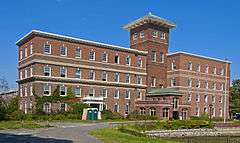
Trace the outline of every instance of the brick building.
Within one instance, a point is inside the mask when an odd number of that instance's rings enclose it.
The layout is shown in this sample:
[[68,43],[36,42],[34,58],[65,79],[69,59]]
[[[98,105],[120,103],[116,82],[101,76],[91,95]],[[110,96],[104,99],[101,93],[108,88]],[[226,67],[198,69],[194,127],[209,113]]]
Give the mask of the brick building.
[[[66,96],[69,89],[73,91],[77,102],[83,102],[88,104],[93,107],[97,107],[100,111],[107,109],[126,115],[135,110],[142,114],[158,115],[161,118],[180,118],[185,119],[191,116],[198,116],[209,110],[209,105],[213,104],[214,116],[222,116],[227,117],[228,105],[228,97],[230,78],[230,62],[223,60],[182,52],[172,53],[168,53],[170,29],[175,27],[174,23],[154,15],[151,13],[124,26],[124,28],[130,31],[130,48],[128,48],[61,35],[34,30],[27,34],[22,38],[17,41],[18,51],[19,56],[18,63],[19,79],[18,79],[20,102],[20,108],[27,113],[35,109],[34,102],[33,89],[38,96],[51,96],[51,94],[58,86],[60,91],[60,96]],[[45,112],[52,112],[58,110],[66,110],[68,106],[64,103],[44,103],[43,108]]]

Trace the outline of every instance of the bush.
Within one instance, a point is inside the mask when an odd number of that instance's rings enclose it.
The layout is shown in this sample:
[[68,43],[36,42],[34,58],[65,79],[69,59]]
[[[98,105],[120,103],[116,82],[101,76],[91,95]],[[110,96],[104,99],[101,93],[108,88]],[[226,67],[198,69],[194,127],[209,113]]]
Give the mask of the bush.
[[160,119],[156,116],[145,115],[141,115],[136,111],[132,112],[126,117],[128,120],[158,120]]
[[198,117],[194,116],[190,118],[193,120],[203,120],[208,121],[209,119],[209,115],[207,114],[202,114],[202,115]]
[[71,109],[70,108],[70,112],[69,110],[68,113],[73,114],[79,114],[77,115],[82,116],[83,112],[83,109],[88,108],[89,108],[89,105],[84,103],[68,103]]
[[113,112],[109,110],[106,110],[102,111],[102,119],[105,120],[113,120],[120,119],[124,119],[124,117],[120,114],[116,112]]

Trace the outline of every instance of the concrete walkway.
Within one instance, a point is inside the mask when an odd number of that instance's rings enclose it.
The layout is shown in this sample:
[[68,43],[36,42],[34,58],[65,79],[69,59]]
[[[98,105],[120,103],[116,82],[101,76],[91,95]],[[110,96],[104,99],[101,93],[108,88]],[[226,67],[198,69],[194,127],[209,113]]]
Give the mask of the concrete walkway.
[[100,141],[89,135],[88,136],[88,132],[95,129],[100,128],[108,127],[110,123],[51,123],[49,124],[55,127],[49,128],[35,129],[31,130],[27,129],[9,130],[0,130],[0,143],[21,143],[42,143],[46,142],[57,143],[100,143]]

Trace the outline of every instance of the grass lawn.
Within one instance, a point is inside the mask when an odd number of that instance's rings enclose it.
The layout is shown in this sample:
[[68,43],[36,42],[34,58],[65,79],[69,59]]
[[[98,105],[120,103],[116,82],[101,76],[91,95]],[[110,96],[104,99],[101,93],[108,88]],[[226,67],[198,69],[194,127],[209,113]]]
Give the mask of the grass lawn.
[[163,140],[150,138],[144,137],[139,137],[131,135],[124,133],[121,132],[116,129],[112,128],[106,128],[102,129],[98,129],[90,132],[91,135],[101,140],[105,143],[178,143],[173,141],[169,141]]
[[42,125],[37,122],[31,121],[1,121],[0,124],[0,130],[7,129],[17,129],[24,128],[28,129],[41,128],[50,127],[47,125]]

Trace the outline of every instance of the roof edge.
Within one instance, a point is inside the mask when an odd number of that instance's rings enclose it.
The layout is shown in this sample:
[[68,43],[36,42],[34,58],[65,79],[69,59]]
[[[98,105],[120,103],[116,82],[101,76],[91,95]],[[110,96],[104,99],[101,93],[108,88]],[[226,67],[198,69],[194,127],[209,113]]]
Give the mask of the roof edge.
[[218,61],[231,64],[233,62],[226,60],[224,60],[216,58],[206,56],[195,54],[182,51],[176,51],[178,52],[168,53],[167,56],[170,56],[178,54],[183,54],[193,56],[202,58],[211,60]]
[[48,32],[41,31],[39,30],[32,30],[29,32],[21,38],[15,43],[18,47],[19,46],[23,43],[33,35],[38,35],[42,36],[41,35],[49,37],[61,39],[70,40],[82,43],[86,43],[95,45],[100,46],[106,47],[110,47],[114,48],[118,50],[126,50],[126,51],[138,53],[146,55],[149,52],[144,51],[140,51],[138,50],[132,49],[125,47],[109,44],[104,43],[100,42],[93,41],[89,40],[82,39],[69,36],[57,34],[52,33]]

